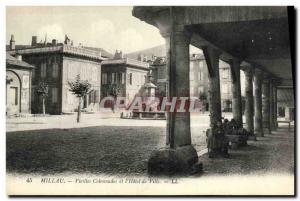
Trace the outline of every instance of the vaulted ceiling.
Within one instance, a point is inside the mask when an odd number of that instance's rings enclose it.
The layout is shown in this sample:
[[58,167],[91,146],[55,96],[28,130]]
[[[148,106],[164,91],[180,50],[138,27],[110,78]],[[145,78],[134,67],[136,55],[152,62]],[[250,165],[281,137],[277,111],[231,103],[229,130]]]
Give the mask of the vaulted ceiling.
[[264,69],[275,77],[283,79],[292,79],[292,69],[290,51],[289,28],[287,18],[279,18],[275,19],[260,20],[248,21],[233,22],[211,23],[205,23],[197,25],[193,25],[190,27],[192,31],[198,34],[203,38],[221,49],[234,56]]

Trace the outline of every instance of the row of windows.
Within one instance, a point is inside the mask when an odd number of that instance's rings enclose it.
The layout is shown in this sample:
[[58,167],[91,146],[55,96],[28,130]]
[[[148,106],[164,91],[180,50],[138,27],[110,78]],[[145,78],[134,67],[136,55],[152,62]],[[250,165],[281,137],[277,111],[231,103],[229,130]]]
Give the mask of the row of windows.
[[[87,95],[88,96],[84,98],[84,102],[88,101],[87,102],[87,104],[93,103],[97,103],[100,102],[100,95],[99,90],[93,90]],[[67,103],[71,105],[73,104],[77,104],[78,99],[75,95],[68,91],[67,94]]]
[[[125,79],[125,74],[124,72],[120,73],[114,72],[112,73],[102,73],[102,84],[125,84],[126,78]],[[137,74],[129,73],[127,75],[127,83],[129,83],[131,85],[135,84],[138,85],[143,85],[146,81],[146,75],[138,73]]]
[[[125,84],[125,74],[124,72],[120,73],[114,72],[112,73],[102,73],[102,84]],[[131,80],[130,84],[132,82]],[[132,73],[131,76],[132,77]],[[132,80],[132,78],[130,79]],[[130,78],[130,75],[129,76]]]
[[191,94],[196,93],[200,93],[198,94],[204,93],[204,86],[200,86],[198,87],[190,87],[190,92]]
[[190,64],[190,69],[191,71],[196,68],[201,69],[203,69],[204,65],[204,61],[199,61],[201,62],[197,61],[191,61]]
[[204,73],[201,71],[200,71],[196,74],[197,76],[196,78],[195,73],[191,72],[190,73],[190,79],[192,82],[195,78],[199,81],[205,80],[204,79]]
[[[58,88],[56,87],[49,87],[48,92],[48,99],[46,99],[51,101],[51,103],[57,103],[58,101]],[[39,96],[40,103],[42,100],[42,96]]]
[[[42,63],[41,66],[40,70],[41,68],[40,74],[41,78],[46,78],[47,76],[47,65],[46,63]],[[59,73],[58,63],[53,63],[52,68],[52,76],[53,78],[57,78]]]

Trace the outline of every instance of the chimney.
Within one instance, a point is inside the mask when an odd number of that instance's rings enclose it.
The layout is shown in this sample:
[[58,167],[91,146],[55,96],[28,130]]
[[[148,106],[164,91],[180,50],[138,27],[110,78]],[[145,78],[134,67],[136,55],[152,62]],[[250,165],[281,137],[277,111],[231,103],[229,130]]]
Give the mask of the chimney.
[[57,45],[57,40],[55,39],[52,40],[52,44],[53,46]]
[[22,61],[22,55],[19,55],[19,54],[15,56],[17,59],[17,60]]
[[32,39],[31,46],[36,46],[37,44],[37,36],[32,36]]
[[10,50],[14,50],[15,48],[15,43],[14,36],[12,33],[10,41]]

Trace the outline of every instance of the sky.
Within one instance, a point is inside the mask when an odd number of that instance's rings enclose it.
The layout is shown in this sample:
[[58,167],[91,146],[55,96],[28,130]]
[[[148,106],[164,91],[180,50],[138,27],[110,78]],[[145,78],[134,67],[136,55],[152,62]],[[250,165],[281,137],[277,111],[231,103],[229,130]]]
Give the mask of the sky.
[[73,41],[75,46],[81,44],[85,46],[100,47],[112,53],[116,50],[121,50],[125,53],[128,53],[164,44],[165,40],[161,36],[157,28],[142,21],[132,16],[132,7],[112,7],[106,6],[76,7],[64,6],[58,7],[39,7],[35,6],[31,7],[6,7],[6,43],[9,45],[10,35],[14,34],[16,44],[31,44],[31,39],[33,35],[38,36],[38,42],[45,39],[46,34],[48,43],[55,38],[60,42],[64,41],[65,33]]

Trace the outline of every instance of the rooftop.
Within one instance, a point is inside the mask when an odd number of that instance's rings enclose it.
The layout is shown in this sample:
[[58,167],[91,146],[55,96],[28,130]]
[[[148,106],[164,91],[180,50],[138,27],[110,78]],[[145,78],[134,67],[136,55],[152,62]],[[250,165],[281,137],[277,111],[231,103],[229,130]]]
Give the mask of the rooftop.
[[59,52],[64,53],[91,58],[101,60],[103,60],[108,59],[102,56],[101,52],[97,51],[88,48],[80,47],[76,47],[71,45],[61,44],[57,44],[59,45],[45,46],[39,46],[35,47],[29,46],[21,46],[20,49],[10,50],[6,51],[9,53],[13,55],[18,54],[22,55],[31,54],[47,53],[52,52]]
[[145,62],[139,61],[134,59],[126,58],[122,58],[118,59],[112,59],[104,60],[102,63],[102,65],[110,65],[123,64],[136,67],[144,68],[148,69],[149,68],[149,64]]
[[6,53],[6,63],[10,65],[23,67],[28,68],[33,68],[35,67],[31,65],[12,56],[10,54]]

